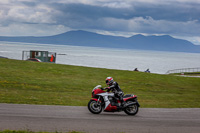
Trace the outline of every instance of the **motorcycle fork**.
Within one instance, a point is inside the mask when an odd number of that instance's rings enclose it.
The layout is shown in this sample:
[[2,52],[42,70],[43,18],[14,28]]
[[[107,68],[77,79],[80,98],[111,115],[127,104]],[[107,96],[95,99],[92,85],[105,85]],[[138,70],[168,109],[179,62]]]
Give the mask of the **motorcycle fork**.
[[100,101],[100,95],[97,101],[97,105],[98,105],[102,104],[98,101]]

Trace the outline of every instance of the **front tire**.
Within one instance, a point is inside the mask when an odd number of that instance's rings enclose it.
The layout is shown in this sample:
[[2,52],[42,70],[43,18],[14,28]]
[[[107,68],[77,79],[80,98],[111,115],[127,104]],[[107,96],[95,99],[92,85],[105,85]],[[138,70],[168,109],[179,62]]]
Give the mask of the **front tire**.
[[98,114],[102,112],[102,105],[97,103],[98,102],[94,100],[90,100],[88,104],[88,108],[90,112],[94,114]]
[[[124,112],[129,115],[136,115],[138,113],[139,109],[139,108],[138,104],[134,104],[125,108]],[[133,103],[133,101],[128,101],[127,104]]]

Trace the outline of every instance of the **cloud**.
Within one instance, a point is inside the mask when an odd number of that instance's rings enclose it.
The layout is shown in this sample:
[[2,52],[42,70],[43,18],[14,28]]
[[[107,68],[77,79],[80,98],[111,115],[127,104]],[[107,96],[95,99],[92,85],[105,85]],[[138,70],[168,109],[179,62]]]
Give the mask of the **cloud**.
[[50,14],[54,12],[48,7],[44,5],[38,5],[37,7],[31,8],[27,6],[17,5],[19,6],[15,6],[6,11],[6,13],[4,17],[5,19],[3,20],[12,23],[18,22],[25,23],[53,23],[55,22],[52,18]]
[[0,36],[46,36],[55,35],[55,30],[56,32],[56,34],[63,33],[67,31],[70,31],[71,29],[62,25],[55,25],[41,24],[37,24],[23,23],[25,24],[17,23],[13,23],[15,24],[11,24],[8,26],[0,27],[0,31],[4,31],[2,32],[0,32]]
[[[150,33],[150,28],[153,32],[162,33],[170,33],[171,29],[178,29],[173,33],[176,33],[180,28],[180,31],[187,31],[182,29],[194,27],[198,27],[200,16],[199,18],[200,9],[198,8],[200,5],[196,5],[192,4],[188,5],[180,4],[176,6],[172,3],[167,5],[165,4],[153,4],[147,5],[144,3],[137,2],[133,3],[129,2],[129,8],[124,8],[124,5],[115,7],[116,3],[110,3],[102,4],[101,6],[80,4],[56,4],[52,7],[61,12],[61,16],[56,16],[58,21],[65,25],[69,26],[72,28],[78,27],[79,28],[98,28],[102,27],[102,30],[108,30],[108,26],[110,30],[120,30],[124,28],[126,30],[131,30],[136,32],[140,32],[139,29],[143,32],[145,32],[145,28]],[[181,25],[184,26],[181,30]],[[128,23],[129,27],[126,27]],[[189,32],[190,35],[193,32]],[[135,26],[139,26],[138,28]],[[193,33],[196,34],[196,32]]]
[[199,39],[200,29],[200,0],[189,0],[191,1],[183,0],[146,0],[91,0],[50,0],[46,1],[36,0],[5,0],[0,2],[0,35],[44,35],[57,34],[63,31],[64,32],[73,29],[79,29],[113,34],[122,33],[126,36],[136,33],[141,33],[149,35],[154,34],[168,34],[173,36],[186,37],[190,37],[190,40],[194,40],[196,44],[200,43]]
[[[176,22],[165,20],[154,20],[152,17],[148,16],[144,18],[142,17],[135,17],[131,19],[123,19],[109,18],[105,18],[102,20],[97,21],[96,24],[99,25],[99,26],[95,28],[102,29],[102,28],[108,31],[121,31],[126,32],[124,31],[131,32],[141,33],[152,34],[171,34],[176,35],[177,33],[180,35],[184,36],[188,36],[188,34],[191,36],[193,36],[200,33],[198,30],[194,30],[200,28],[200,26],[197,20],[191,21],[182,22],[180,21]],[[188,28],[190,28],[190,29],[188,32]],[[89,27],[88,27],[86,28],[91,28]]]

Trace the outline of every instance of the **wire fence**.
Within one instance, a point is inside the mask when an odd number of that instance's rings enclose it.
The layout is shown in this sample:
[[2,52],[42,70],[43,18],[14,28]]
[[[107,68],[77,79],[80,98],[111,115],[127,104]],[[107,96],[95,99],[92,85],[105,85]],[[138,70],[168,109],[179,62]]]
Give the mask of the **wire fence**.
[[179,73],[188,73],[192,72],[190,73],[196,72],[200,72],[200,67],[196,68],[188,68],[176,69],[167,71],[166,74]]

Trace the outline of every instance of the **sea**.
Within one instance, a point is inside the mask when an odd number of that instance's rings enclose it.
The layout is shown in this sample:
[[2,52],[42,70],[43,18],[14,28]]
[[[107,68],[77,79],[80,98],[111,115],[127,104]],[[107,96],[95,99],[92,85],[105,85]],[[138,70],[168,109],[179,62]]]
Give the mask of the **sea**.
[[144,72],[145,70],[149,69],[151,73],[165,74],[169,70],[185,68],[193,68],[200,67],[200,53],[195,53],[173,52],[153,51],[139,50],[129,49],[107,48],[94,47],[76,46],[64,45],[42,44],[30,43],[8,42],[0,42],[0,56],[6,57],[10,59],[22,60],[22,52],[25,51],[36,50],[53,52],[57,52],[56,59],[56,64],[63,64],[81,66],[112,69],[122,70],[126,70],[133,71],[136,67],[140,71]]

